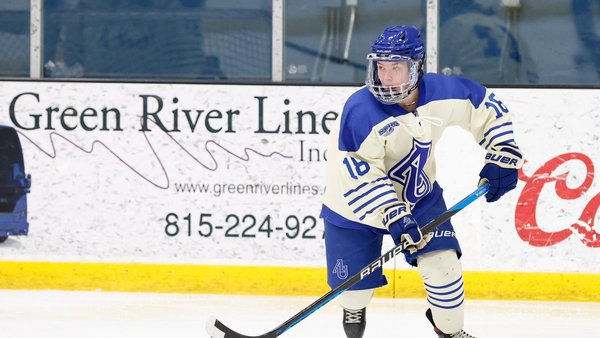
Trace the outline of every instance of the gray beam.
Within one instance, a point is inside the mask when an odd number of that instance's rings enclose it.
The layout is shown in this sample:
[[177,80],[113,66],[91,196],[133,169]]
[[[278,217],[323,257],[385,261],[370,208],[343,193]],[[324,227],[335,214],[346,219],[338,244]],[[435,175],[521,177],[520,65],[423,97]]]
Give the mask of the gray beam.
[[30,0],[30,77],[34,79],[40,79],[43,75],[43,0]]
[[438,73],[438,49],[439,43],[438,38],[439,30],[439,0],[427,0],[426,29],[426,51],[427,55],[426,64],[426,72]]
[[272,3],[272,82],[282,82],[283,80],[284,36],[284,10],[285,0],[273,0]]

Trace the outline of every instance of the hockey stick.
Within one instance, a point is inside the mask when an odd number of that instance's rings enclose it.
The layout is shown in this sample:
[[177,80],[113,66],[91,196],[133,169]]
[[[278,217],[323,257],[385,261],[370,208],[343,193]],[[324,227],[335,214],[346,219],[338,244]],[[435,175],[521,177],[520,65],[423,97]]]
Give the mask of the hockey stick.
[[[258,336],[249,336],[238,333],[229,328],[214,317],[210,317],[207,321],[206,326],[207,331],[212,338],[273,338],[277,337],[307,317],[346,290],[363,279],[376,270],[382,268],[383,264],[402,252],[403,242],[388,251],[337,287],[333,289],[276,328],[269,332]],[[422,233],[426,234],[430,232],[481,196],[485,194],[489,189],[489,184],[485,183],[468,196],[421,228]]]

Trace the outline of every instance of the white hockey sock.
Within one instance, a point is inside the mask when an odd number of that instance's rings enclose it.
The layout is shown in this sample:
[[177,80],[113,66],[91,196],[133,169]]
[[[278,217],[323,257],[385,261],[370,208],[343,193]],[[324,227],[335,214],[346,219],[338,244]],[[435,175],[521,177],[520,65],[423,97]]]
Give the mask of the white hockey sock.
[[344,308],[350,310],[358,310],[366,307],[372,298],[374,293],[374,289],[366,289],[362,290],[348,290],[342,293],[337,299],[339,304]]
[[464,322],[464,291],[462,275],[462,267],[454,250],[440,250],[427,253],[419,256],[417,262],[419,272],[423,280],[427,294],[427,299],[429,303],[434,321],[438,329],[448,334],[451,334],[462,330]]

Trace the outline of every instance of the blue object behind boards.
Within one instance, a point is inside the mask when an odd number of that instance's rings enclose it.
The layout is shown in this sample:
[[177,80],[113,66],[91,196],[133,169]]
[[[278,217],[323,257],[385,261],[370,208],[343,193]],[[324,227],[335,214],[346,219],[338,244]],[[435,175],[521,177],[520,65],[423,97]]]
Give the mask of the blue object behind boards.
[[4,241],[8,236],[21,235],[27,235],[29,228],[29,224],[27,220],[27,195],[30,191],[31,181],[31,176],[24,173],[25,172],[22,148],[16,130],[12,127],[0,125],[0,242]]

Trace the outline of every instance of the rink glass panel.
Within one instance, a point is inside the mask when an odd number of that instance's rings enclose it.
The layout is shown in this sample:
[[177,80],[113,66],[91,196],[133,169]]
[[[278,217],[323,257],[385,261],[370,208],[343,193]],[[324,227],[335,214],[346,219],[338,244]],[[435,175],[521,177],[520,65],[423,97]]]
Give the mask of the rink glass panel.
[[[30,4],[40,3],[42,8],[42,47],[39,67],[44,78],[173,80],[231,82],[279,82],[279,72],[284,83],[333,84],[360,85],[364,83],[365,56],[377,35],[387,26],[394,24],[414,25],[425,32],[427,12],[426,1],[356,0],[285,1],[279,0],[108,0],[7,0],[0,3],[0,78],[28,77],[30,73],[30,57],[39,52],[29,46],[36,43],[30,37]],[[519,85],[596,86],[600,79],[600,0],[547,1],[437,0],[439,25],[436,25],[438,54],[427,57],[437,58],[437,72],[467,76],[488,85],[511,86]],[[282,25],[276,21],[283,16]]]
[[425,7],[419,0],[399,1],[380,0],[366,1],[328,1],[312,2],[292,1],[285,1],[284,70],[283,68],[284,80],[288,82],[329,83],[348,83],[359,84],[364,83],[366,70],[366,57],[372,43],[385,27],[398,24],[411,25],[425,29]]
[[0,50],[0,77],[29,77],[30,41],[30,23],[29,0],[5,0],[0,3],[0,43],[2,47]]
[[600,78],[600,0],[581,0],[565,1],[553,0],[540,2],[530,1],[440,0],[439,23],[439,71],[446,74],[464,75],[485,84],[504,85],[574,85],[597,84]]
[[46,77],[177,79],[218,80],[269,80],[271,76],[271,3],[252,1],[153,0],[107,1],[86,0],[74,1],[45,0],[44,5],[44,73]]

